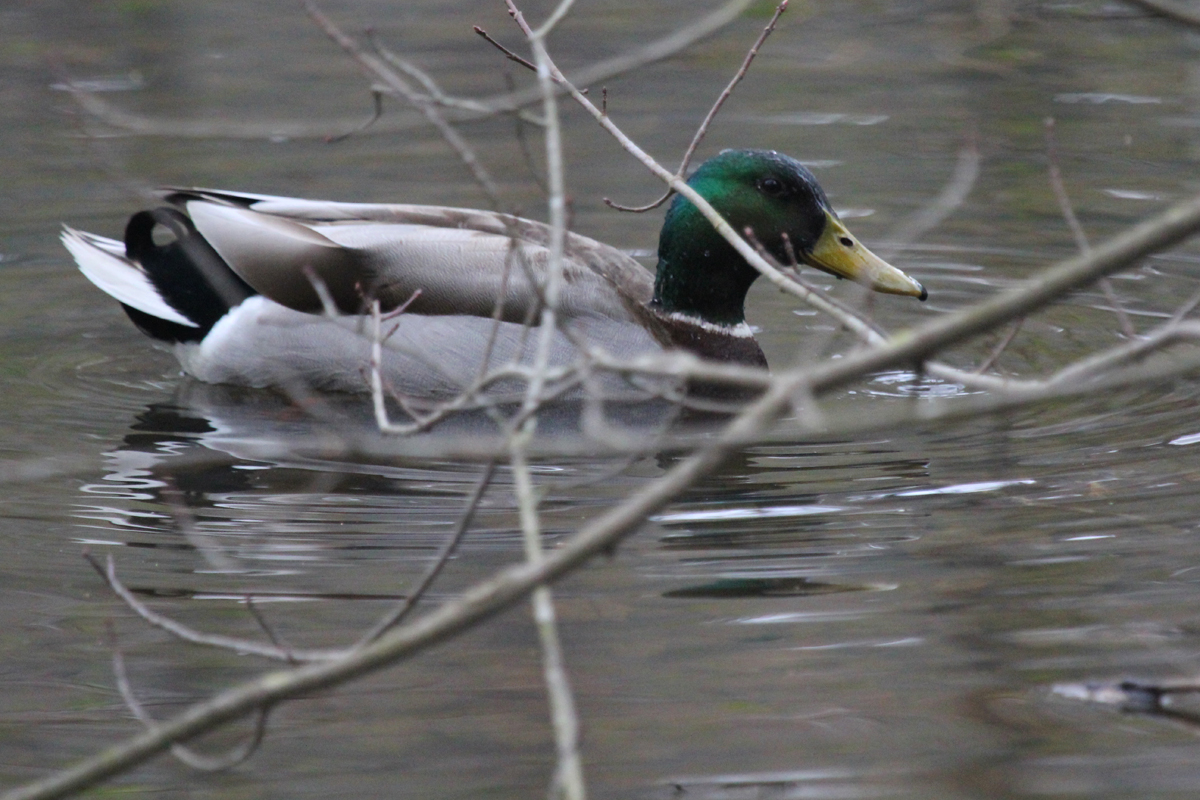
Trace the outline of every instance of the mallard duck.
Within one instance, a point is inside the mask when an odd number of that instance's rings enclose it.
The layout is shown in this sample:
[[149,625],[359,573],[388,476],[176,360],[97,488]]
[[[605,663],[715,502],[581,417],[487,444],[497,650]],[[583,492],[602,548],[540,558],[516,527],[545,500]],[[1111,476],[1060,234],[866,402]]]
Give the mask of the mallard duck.
[[[476,379],[485,360],[494,366],[530,359],[537,339],[527,327],[538,320],[541,280],[548,258],[548,225],[501,213],[434,206],[329,202],[203,189],[168,188],[160,194],[170,206],[136,213],[128,222],[123,243],[66,227],[61,238],[88,280],[120,302],[133,322],[152,338],[172,345],[185,371],[201,381],[261,387],[298,385],[324,390],[363,391],[371,341],[367,301],[378,300],[384,313],[408,304],[404,312],[387,321],[382,372],[395,390],[411,397],[440,398],[457,393]],[[656,276],[620,250],[573,233],[567,239],[553,363],[569,364],[581,339],[620,359],[678,347],[709,359],[766,367],[766,359],[744,318],[744,297],[759,273],[734,251],[688,201],[677,195],[668,208],[660,235]],[[845,229],[813,175],[795,159],[770,150],[727,150],[698,167],[688,182],[738,230],[750,227],[767,251],[786,262],[788,238],[798,259],[818,269],[868,285],[876,291],[926,298],[923,286],[873,254]]]

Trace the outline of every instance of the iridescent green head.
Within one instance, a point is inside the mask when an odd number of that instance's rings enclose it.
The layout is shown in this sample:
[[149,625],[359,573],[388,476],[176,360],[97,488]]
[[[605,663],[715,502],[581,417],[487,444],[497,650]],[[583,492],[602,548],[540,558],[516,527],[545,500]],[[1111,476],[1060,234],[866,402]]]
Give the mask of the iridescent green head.
[[[813,175],[795,159],[769,150],[725,150],[699,167],[688,181],[739,233],[749,227],[763,247],[782,263],[790,262],[785,238],[790,241],[797,260],[833,274],[858,281],[877,291],[926,298],[921,285],[874,255],[844,228]],[[758,273],[722,238],[689,200],[677,195],[668,210],[660,236],[657,271],[653,304],[664,312],[679,313],[716,324],[735,325],[744,321],[744,299]]]

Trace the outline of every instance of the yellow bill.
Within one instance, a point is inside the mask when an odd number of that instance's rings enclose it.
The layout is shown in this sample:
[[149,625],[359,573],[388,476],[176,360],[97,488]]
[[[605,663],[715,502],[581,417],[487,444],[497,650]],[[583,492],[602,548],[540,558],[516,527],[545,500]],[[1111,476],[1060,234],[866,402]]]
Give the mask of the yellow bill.
[[857,282],[878,292],[917,297],[923,301],[929,295],[921,284],[874,254],[850,233],[839,219],[828,211],[825,229],[810,253],[799,254],[802,261],[825,272]]

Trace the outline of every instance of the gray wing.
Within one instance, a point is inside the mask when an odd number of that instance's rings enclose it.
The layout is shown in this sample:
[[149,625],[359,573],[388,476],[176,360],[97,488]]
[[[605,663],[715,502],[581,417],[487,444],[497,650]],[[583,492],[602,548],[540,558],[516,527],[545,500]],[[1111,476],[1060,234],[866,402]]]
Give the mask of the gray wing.
[[[397,307],[421,292],[409,309],[418,314],[492,316],[499,302],[502,320],[522,322],[537,314],[548,258],[548,227],[536,222],[494,212],[427,206],[328,202],[194,189],[171,189],[164,197],[185,209],[198,230],[241,277],[258,292],[292,309],[313,312],[322,307],[310,275],[318,275],[344,313],[361,313],[365,298],[379,299],[385,310]],[[597,317],[640,323],[653,289],[652,277],[642,266],[619,250],[579,235],[568,234],[560,310],[567,317]]]

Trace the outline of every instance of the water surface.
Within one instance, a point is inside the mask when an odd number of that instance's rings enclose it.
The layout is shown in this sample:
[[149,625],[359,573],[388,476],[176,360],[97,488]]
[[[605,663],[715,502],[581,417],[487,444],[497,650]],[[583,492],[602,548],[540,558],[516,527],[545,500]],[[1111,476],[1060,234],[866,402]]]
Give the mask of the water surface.
[[[791,433],[745,451],[647,523],[636,537],[556,587],[566,652],[583,719],[586,769],[594,797],[781,798],[1194,797],[1200,783],[1194,728],[1067,701],[1050,692],[1055,682],[1189,674],[1197,668],[1200,595],[1200,385],[1187,377],[986,415],[830,438]],[[6,786],[42,775],[138,730],[113,688],[106,623],[113,622],[141,699],[161,717],[263,668],[251,659],[180,644],[141,623],[109,595],[80,553],[113,554],[122,577],[157,609],[205,630],[260,635],[242,600],[249,594],[285,641],[309,647],[342,644],[412,586],[453,524],[480,467],[413,448],[388,457],[342,453],[328,428],[272,394],[195,387],[76,272],[56,240],[60,221],[115,237],[150,185],[188,184],[337,199],[479,205],[486,201],[434,134],[421,128],[342,141],[131,136],[86,123],[55,84],[65,69],[121,108],[164,119],[325,122],[333,134],[370,115],[370,98],[353,66],[289,3],[15,3],[0,11],[0,144],[0,321],[4,562],[0,569],[0,773]],[[887,326],[913,325],[986,297],[1074,250],[1048,184],[1043,118],[1056,117],[1061,168],[1081,221],[1096,242],[1197,189],[1197,38],[1127,6],[1101,3],[850,3],[793,7],[710,134],[701,155],[729,146],[773,147],[808,161],[860,237],[879,245],[945,187],[965,147],[978,148],[980,177],[955,213],[895,256],[931,290],[928,304],[880,298],[874,309]],[[478,630],[364,682],[280,708],[260,754],[227,775],[197,775],[163,757],[114,782],[123,789],[175,797],[526,797],[543,795],[554,762],[535,635],[522,607]],[[758,6],[717,38],[608,84],[611,115],[659,158],[674,160],[766,17]],[[354,2],[327,7],[350,30],[373,24],[383,39],[464,95],[506,91],[505,65],[469,31],[472,23],[517,42],[500,4]],[[630,250],[652,250],[660,217],[615,214],[600,199],[649,200],[658,187],[578,110],[566,115],[574,227]],[[567,452],[538,461],[551,543],[667,469],[678,455],[652,452],[629,463]],[[1122,338],[1102,293],[1089,289],[1031,320],[999,365],[1006,374],[1040,374]],[[565,67],[585,65],[664,34],[696,13],[696,3],[614,3],[583,3],[552,41]],[[424,608],[522,556],[508,473],[502,470],[466,543]],[[750,317],[773,364],[837,356],[851,344],[794,302],[761,285],[751,294]],[[1188,244],[1113,280],[1142,331],[1195,291],[1199,248]],[[539,193],[509,119],[463,126],[517,209],[541,217]],[[830,407],[865,422],[961,389],[888,375],[844,391]],[[960,346],[947,360],[978,364],[991,340]]]

